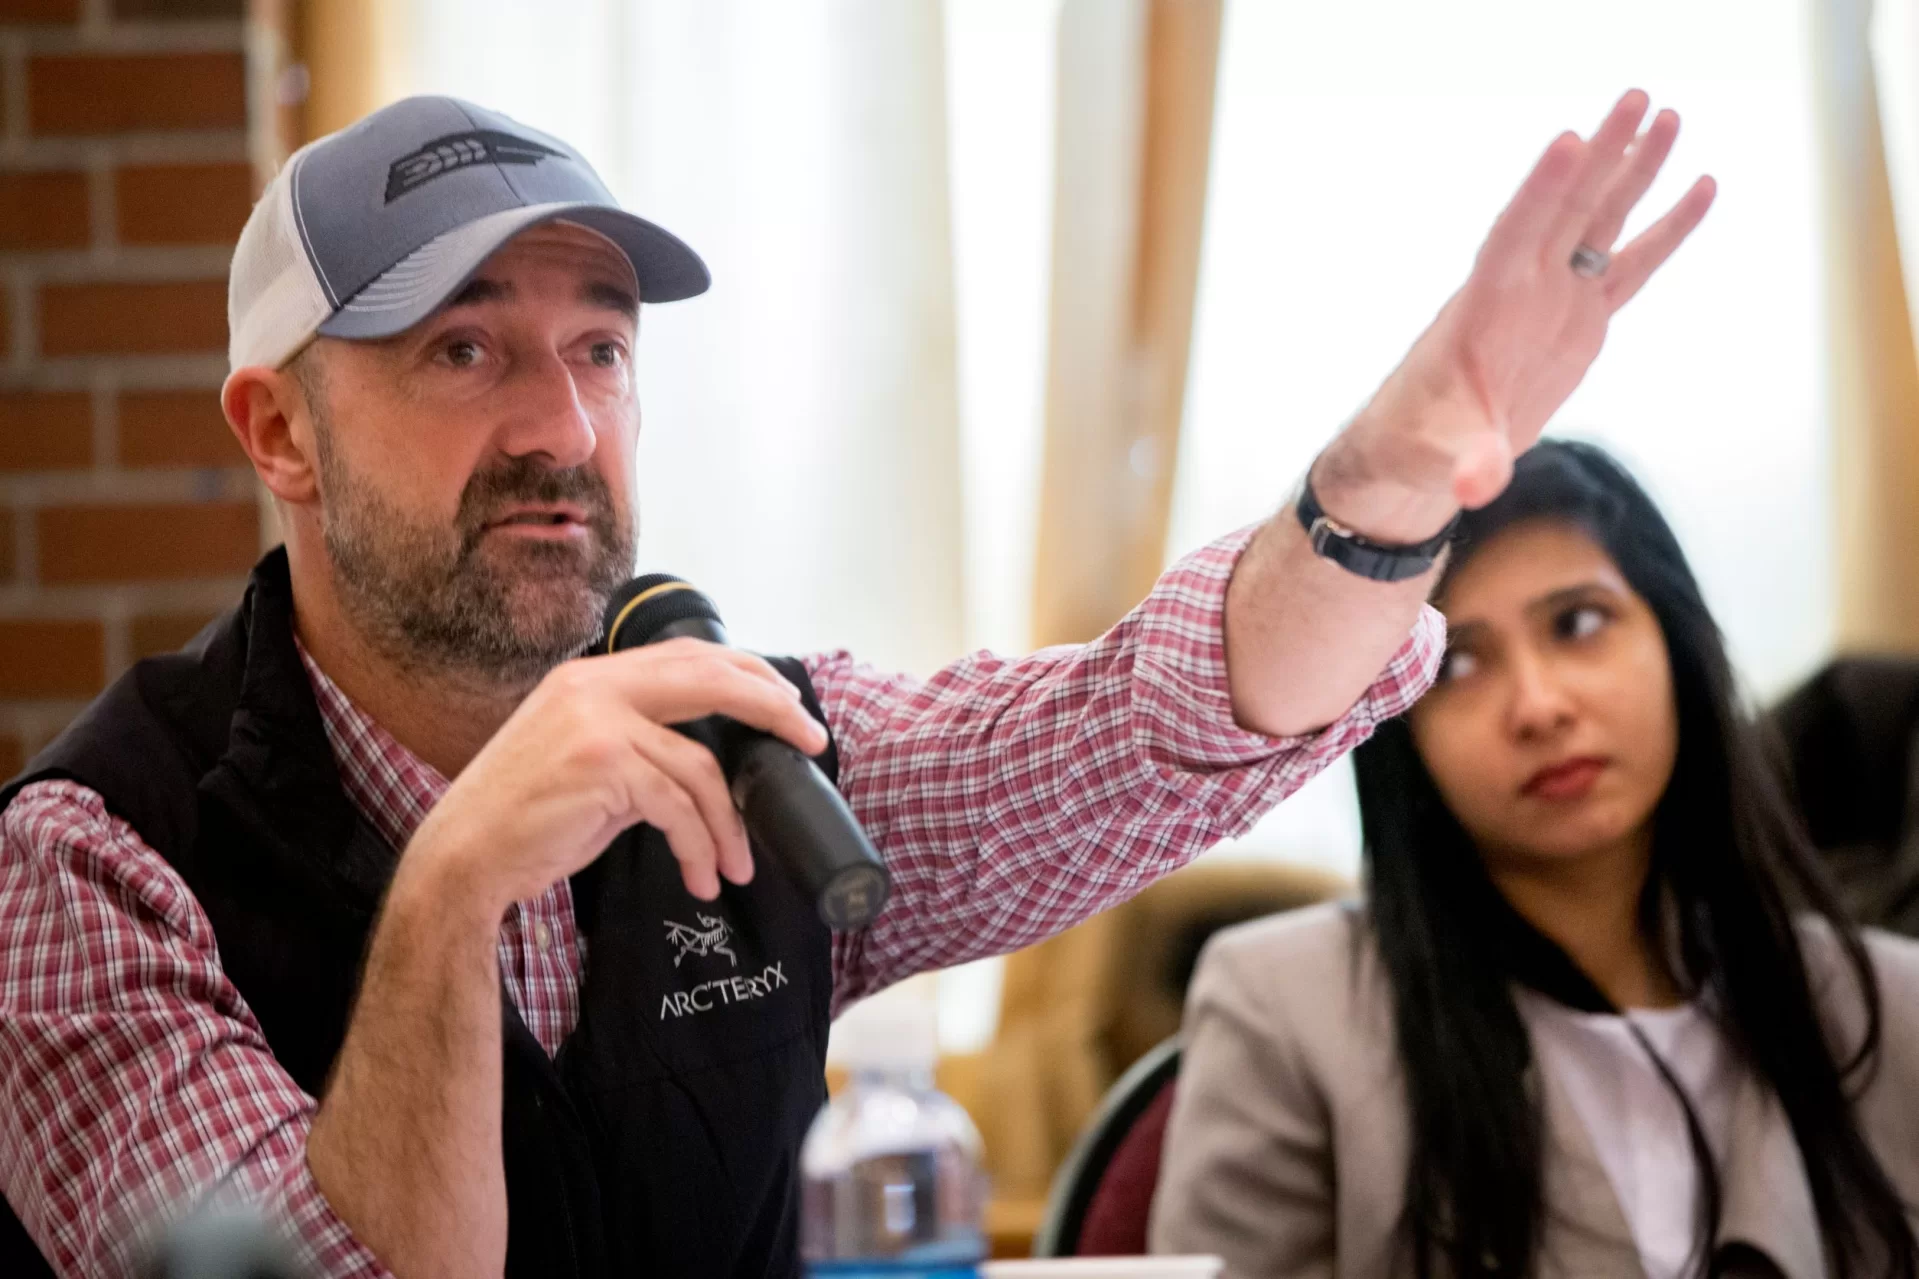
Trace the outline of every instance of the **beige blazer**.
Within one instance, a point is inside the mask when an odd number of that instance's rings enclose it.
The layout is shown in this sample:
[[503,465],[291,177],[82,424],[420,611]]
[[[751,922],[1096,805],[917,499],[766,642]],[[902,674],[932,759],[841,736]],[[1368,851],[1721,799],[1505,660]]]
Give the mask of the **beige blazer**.
[[[1220,1254],[1230,1279],[1387,1279],[1412,1273],[1402,1218],[1410,1135],[1385,976],[1369,927],[1359,913],[1334,904],[1224,930],[1207,948],[1193,983],[1184,1028],[1186,1047],[1153,1210],[1150,1242],[1155,1252]],[[1754,1082],[1735,1100],[1732,1147],[1722,1172],[1725,1201],[1720,1243],[1747,1243],[1773,1259],[1787,1279],[1812,1279],[1827,1274],[1803,1163],[1771,1093]],[[1639,1257],[1611,1184],[1570,1101],[1545,1071],[1546,1215],[1539,1276],[1643,1276]],[[1868,941],[1886,1010],[1879,1068],[1856,1104],[1862,1130],[1912,1214],[1919,1203],[1919,942],[1869,932]],[[1829,932],[1808,925],[1803,940],[1823,1013],[1838,1043],[1857,1045],[1864,1010]]]

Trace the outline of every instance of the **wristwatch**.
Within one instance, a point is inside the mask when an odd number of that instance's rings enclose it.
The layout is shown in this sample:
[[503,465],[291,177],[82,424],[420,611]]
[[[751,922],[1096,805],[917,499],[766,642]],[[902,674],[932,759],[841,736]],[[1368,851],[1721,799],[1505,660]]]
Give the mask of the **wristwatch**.
[[1456,532],[1460,518],[1457,513],[1435,536],[1414,545],[1394,545],[1374,542],[1334,521],[1321,507],[1311,487],[1310,472],[1302,483],[1295,510],[1315,553],[1366,579],[1382,582],[1399,582],[1428,573]]

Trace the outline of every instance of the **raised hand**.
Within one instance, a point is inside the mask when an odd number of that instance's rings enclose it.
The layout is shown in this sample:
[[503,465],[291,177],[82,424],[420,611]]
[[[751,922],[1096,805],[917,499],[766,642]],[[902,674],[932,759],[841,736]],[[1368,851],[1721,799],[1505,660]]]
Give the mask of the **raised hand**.
[[1715,196],[1713,179],[1702,176],[1666,214],[1623,248],[1614,249],[1626,221],[1661,169],[1679,131],[1678,115],[1662,110],[1643,134],[1638,131],[1650,104],[1643,91],[1626,93],[1589,140],[1567,132],[1553,142],[1495,223],[1469,277],[1358,416],[1314,467],[1313,483],[1329,514],[1378,541],[1415,542],[1433,534],[1459,506],[1476,507],[1494,499],[1510,479],[1513,459],[1536,441],[1547,421],[1578,385],[1603,346],[1609,321],[1698,225]]

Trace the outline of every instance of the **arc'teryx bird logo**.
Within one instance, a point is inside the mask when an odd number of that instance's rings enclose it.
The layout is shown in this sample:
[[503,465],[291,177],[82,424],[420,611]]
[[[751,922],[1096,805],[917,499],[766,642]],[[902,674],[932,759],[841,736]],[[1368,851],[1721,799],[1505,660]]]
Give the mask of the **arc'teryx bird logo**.
[[384,202],[390,203],[400,196],[450,172],[481,163],[533,165],[545,158],[564,158],[562,153],[538,143],[506,132],[482,129],[447,135],[433,140],[395,161],[390,167]]
[[668,943],[679,947],[673,962],[676,969],[688,955],[703,957],[716,953],[726,956],[734,967],[738,967],[738,957],[728,945],[732,937],[730,926],[722,919],[696,912],[695,917],[700,926],[696,928],[669,920],[664,921]]

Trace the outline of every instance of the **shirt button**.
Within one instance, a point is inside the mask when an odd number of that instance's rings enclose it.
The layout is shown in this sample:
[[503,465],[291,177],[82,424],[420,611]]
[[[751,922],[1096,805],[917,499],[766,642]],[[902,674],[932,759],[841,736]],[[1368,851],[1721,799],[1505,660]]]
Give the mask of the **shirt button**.
[[544,922],[539,922],[535,924],[534,934],[535,942],[541,952],[546,952],[550,947],[552,939],[551,928]]

